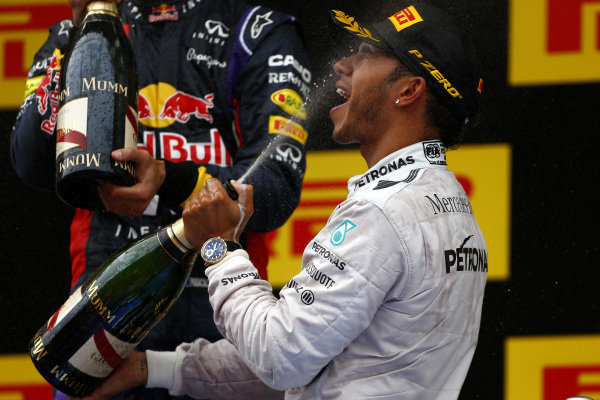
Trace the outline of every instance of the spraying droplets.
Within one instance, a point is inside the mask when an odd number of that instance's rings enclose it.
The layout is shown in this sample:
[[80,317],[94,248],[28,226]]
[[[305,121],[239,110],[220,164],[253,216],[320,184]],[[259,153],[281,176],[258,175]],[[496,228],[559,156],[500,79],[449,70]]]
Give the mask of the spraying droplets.
[[[335,146],[331,138],[333,126],[329,116],[329,110],[340,102],[340,98],[336,91],[335,84],[337,77],[333,67],[335,61],[352,54],[352,48],[341,46],[332,56],[332,60],[325,64],[326,71],[319,73],[312,83],[310,92],[303,105],[307,116],[305,120],[299,120],[295,117],[290,117],[282,124],[292,126],[297,124],[303,126],[308,133],[308,139],[305,145],[308,150],[319,150],[331,148]],[[284,159],[288,162],[300,162],[302,158],[302,145],[291,140],[289,136],[281,134],[275,134],[268,142],[262,152],[238,180],[241,183],[245,183],[251,175],[255,173],[268,159]]]

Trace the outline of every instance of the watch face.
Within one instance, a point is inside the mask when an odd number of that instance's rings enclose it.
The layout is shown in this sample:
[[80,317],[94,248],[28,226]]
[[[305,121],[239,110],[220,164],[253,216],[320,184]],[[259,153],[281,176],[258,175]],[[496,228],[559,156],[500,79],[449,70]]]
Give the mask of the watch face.
[[201,255],[203,259],[207,262],[216,262],[222,259],[225,255],[227,251],[227,246],[224,240],[220,238],[216,237],[210,239],[206,241],[201,249]]

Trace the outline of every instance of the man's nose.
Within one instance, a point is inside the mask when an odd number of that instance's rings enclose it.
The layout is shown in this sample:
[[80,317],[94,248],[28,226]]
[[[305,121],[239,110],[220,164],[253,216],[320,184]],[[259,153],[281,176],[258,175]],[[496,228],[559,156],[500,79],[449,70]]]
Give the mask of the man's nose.
[[335,73],[339,75],[343,75],[350,76],[352,71],[352,65],[351,58],[353,57],[348,57],[341,59],[334,63],[333,68]]

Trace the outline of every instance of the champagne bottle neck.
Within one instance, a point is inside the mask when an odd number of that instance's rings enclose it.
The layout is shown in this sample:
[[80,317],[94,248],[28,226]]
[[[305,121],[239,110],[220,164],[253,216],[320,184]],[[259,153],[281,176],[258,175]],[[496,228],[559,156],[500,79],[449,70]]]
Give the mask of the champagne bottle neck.
[[184,263],[184,259],[187,254],[194,251],[192,246],[185,237],[184,233],[183,220],[181,218],[167,227],[158,231],[157,233],[159,242],[163,249],[171,258],[180,263]]
[[190,243],[185,236],[183,219],[181,218],[176,221],[170,226],[169,236],[172,236],[172,240],[179,243],[181,247],[187,251],[192,249],[194,247]]
[[93,1],[88,4],[86,11],[86,17],[90,15],[97,14],[104,14],[109,15],[115,17],[119,17],[118,10],[116,3],[109,1]]

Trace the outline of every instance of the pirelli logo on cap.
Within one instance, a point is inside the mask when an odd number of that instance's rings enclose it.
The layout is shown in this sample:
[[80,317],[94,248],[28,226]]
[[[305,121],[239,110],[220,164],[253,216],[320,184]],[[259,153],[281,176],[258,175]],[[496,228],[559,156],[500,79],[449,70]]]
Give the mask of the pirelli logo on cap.
[[398,32],[411,26],[423,21],[423,19],[417,11],[414,6],[409,6],[388,18],[393,24]]

